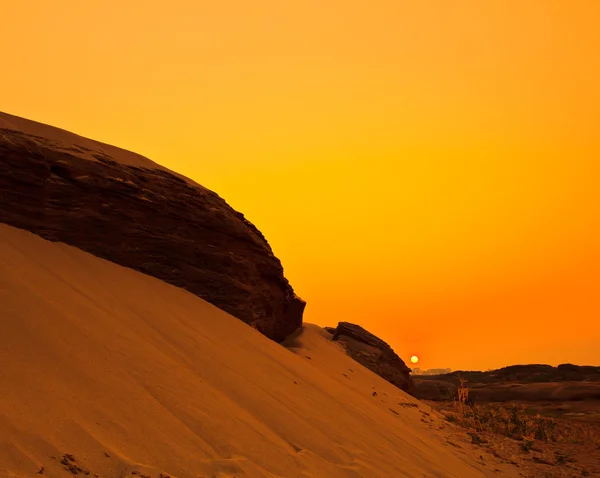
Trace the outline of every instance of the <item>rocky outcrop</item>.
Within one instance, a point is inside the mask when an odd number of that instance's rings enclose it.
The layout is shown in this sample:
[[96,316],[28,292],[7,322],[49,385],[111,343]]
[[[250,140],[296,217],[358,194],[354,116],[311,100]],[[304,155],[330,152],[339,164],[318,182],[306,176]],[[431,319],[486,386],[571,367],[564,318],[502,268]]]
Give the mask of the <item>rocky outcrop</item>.
[[185,289],[249,324],[273,340],[280,341],[301,326],[305,303],[297,297],[283,274],[283,268],[260,231],[215,193],[136,154],[78,136],[59,129],[0,113],[0,222],[30,231],[48,240],[67,243],[97,256],[144,273]]
[[457,397],[458,386],[455,384],[450,382],[439,380],[422,380],[416,377],[414,379],[415,386],[413,395],[417,398],[423,400],[441,401],[452,400]]
[[410,374],[411,370],[386,342],[377,337],[358,325],[341,321],[335,329],[328,327],[324,328],[332,334],[332,340],[343,344],[348,355],[356,361],[396,386],[409,393],[414,393],[414,384]]

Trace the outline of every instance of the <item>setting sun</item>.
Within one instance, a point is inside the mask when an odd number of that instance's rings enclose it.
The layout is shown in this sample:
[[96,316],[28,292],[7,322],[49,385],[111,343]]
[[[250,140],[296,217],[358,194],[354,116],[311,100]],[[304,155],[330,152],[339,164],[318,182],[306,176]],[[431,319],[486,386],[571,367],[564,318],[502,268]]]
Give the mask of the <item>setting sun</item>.
[[0,477],[79,475],[181,478],[196,476],[370,478],[442,476],[469,478],[516,478],[520,476],[600,476],[600,46],[600,0],[327,0],[173,0],[10,0],[2,3],[0,22],[0,334]]

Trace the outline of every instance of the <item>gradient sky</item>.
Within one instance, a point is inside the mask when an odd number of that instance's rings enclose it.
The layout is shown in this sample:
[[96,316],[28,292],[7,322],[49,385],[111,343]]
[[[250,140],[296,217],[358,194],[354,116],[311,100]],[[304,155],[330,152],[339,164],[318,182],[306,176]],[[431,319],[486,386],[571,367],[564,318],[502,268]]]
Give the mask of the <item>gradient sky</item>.
[[196,1],[110,0],[20,0],[3,4],[0,20],[0,109],[136,151],[213,189],[264,231],[297,293],[308,302],[305,321],[330,326],[342,320],[359,323],[390,343],[405,360],[416,353],[422,368],[441,367],[484,369],[519,363],[557,363],[600,364],[600,2],[596,0],[423,0]]

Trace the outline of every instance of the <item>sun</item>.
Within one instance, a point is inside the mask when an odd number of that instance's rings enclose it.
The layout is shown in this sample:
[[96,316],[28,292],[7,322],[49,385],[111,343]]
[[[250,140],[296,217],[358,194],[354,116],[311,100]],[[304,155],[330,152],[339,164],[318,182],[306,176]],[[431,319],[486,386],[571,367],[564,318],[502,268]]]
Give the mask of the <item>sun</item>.
[[414,356],[411,356],[410,361],[414,364],[418,363],[419,359],[416,355],[412,355]]

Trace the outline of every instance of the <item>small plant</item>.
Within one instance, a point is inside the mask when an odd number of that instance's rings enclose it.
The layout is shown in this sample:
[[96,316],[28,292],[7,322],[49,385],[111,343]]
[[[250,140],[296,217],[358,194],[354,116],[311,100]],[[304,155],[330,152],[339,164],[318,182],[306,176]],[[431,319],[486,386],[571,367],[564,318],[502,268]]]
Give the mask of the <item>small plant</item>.
[[457,417],[453,414],[448,414],[444,415],[444,417],[448,422],[453,423],[457,422]]
[[574,460],[567,454],[559,452],[555,452],[556,464],[563,465],[569,462],[573,462]]
[[463,421],[467,414],[469,408],[468,401],[469,390],[466,385],[466,380],[462,378],[459,373],[458,378],[460,383],[458,389],[458,399],[456,403],[457,405],[459,416]]
[[469,433],[469,435],[471,438],[471,443],[481,445],[479,444],[484,444],[488,441],[484,439],[479,436],[478,434],[474,433]]
[[521,444],[521,448],[524,452],[529,453],[532,448],[533,448],[534,442],[531,440],[526,440]]

